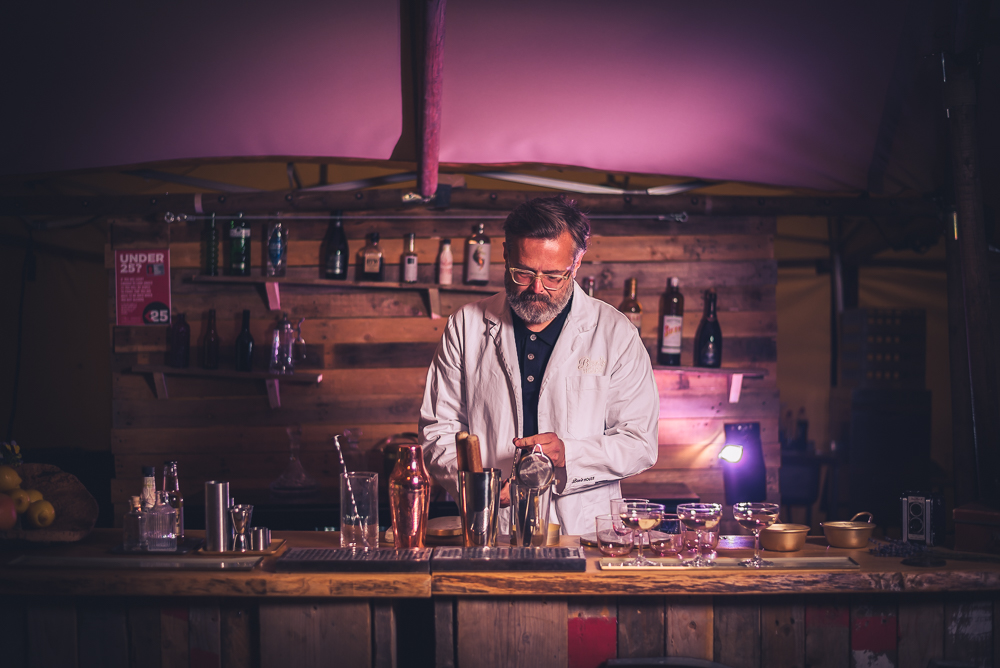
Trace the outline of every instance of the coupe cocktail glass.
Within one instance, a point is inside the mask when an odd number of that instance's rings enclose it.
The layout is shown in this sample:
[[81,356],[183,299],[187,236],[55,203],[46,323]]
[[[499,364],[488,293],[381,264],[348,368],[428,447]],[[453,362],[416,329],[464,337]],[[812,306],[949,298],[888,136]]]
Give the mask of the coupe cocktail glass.
[[655,566],[656,564],[643,556],[642,551],[644,542],[649,543],[648,531],[658,525],[666,508],[661,504],[642,502],[631,502],[627,501],[619,505],[619,516],[623,524],[634,531],[638,537],[637,541],[639,552],[636,558],[624,565],[633,566]]
[[722,508],[720,504],[714,503],[690,503],[677,505],[677,514],[686,528],[696,531],[696,558],[683,563],[688,566],[701,567],[714,565],[712,561],[703,557],[701,549],[703,532],[712,530],[718,525],[721,518]]
[[759,568],[773,565],[773,562],[763,560],[760,555],[760,532],[777,521],[780,506],[773,503],[742,502],[733,505],[734,517],[740,525],[753,533],[755,539],[754,558],[741,561],[742,565],[752,568]]

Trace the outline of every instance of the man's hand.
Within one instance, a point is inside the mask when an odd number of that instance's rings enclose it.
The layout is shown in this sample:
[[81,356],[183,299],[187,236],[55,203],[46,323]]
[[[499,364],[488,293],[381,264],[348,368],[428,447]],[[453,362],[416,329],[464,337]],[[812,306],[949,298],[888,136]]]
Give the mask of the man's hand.
[[501,508],[505,508],[509,506],[511,502],[510,497],[510,482],[509,480],[503,483],[500,493],[499,504]]
[[520,439],[517,438],[513,439],[514,446],[518,448],[533,448],[536,444],[540,446],[543,453],[551,459],[555,467],[561,468],[566,466],[564,442],[554,433],[550,432],[546,432]]

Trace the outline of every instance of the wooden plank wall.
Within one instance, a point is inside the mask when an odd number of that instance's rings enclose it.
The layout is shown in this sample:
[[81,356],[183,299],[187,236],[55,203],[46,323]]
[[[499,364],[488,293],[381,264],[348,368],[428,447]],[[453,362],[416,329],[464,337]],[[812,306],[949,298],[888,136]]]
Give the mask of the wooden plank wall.
[[[336,487],[338,467],[328,438],[347,428],[362,428],[364,449],[391,434],[415,430],[426,371],[446,321],[429,318],[423,292],[282,285],[281,306],[293,319],[306,318],[302,333],[309,346],[310,368],[321,368],[325,379],[318,385],[281,385],[282,407],[271,410],[262,381],[169,377],[169,400],[157,400],[150,377],[127,372],[135,364],[162,363],[166,349],[165,327],[127,328],[114,325],[113,274],[109,251],[109,338],[112,354],[113,414],[112,447],[117,467],[112,493],[118,511],[139,488],[140,466],[178,459],[185,496],[197,491],[204,479],[229,479],[234,489],[264,489],[281,472],[287,457],[286,425],[302,424],[303,464],[322,486]],[[597,277],[597,296],[617,306],[626,278],[637,276],[643,312],[643,339],[651,351],[655,345],[658,300],[669,276],[679,276],[686,301],[682,363],[691,364],[693,337],[702,313],[701,291],[713,285],[717,290],[726,366],[761,367],[769,371],[765,380],[747,380],[739,404],[728,404],[727,377],[698,374],[657,373],[661,393],[660,458],[655,467],[641,476],[643,482],[684,481],[707,500],[723,500],[722,478],[716,457],[726,421],[760,420],[769,472],[769,497],[776,501],[778,464],[776,358],[776,266],[773,256],[774,218],[693,217],[686,222],[622,219],[595,219],[593,242],[578,277]],[[192,328],[193,366],[205,331],[208,309],[216,308],[222,347],[222,367],[230,367],[242,309],[249,309],[258,353],[254,363],[262,369],[269,332],[279,314],[269,311],[262,286],[188,282],[201,269],[203,221],[166,224],[112,220],[109,248],[147,248],[170,243],[173,311],[185,313]],[[451,212],[405,220],[383,214],[344,220],[353,258],[368,231],[379,230],[387,262],[386,280],[397,280],[403,234],[416,232],[421,282],[430,282],[441,237],[450,237],[459,259],[464,239],[481,212]],[[327,220],[290,218],[289,276],[315,278]],[[502,290],[502,218],[490,213],[485,228],[494,241],[490,282]],[[440,294],[444,316],[482,295],[448,292]],[[259,277],[265,222],[256,221],[253,239],[254,275]]]

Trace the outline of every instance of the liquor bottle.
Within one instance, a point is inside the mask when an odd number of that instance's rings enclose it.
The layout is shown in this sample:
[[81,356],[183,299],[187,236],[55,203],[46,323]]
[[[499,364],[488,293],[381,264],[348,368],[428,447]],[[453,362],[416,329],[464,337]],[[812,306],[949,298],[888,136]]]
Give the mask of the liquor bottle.
[[466,241],[464,264],[464,280],[465,284],[486,286],[489,282],[490,259],[491,249],[490,239],[484,232],[485,223],[478,223],[472,227],[472,235]]
[[147,547],[147,513],[142,510],[141,496],[131,496],[129,508],[123,518],[123,549],[128,552],[144,551]]
[[236,218],[231,219],[228,226],[229,238],[229,274],[235,276],[249,276],[251,264],[251,232],[249,220],[243,219],[243,214],[239,213]]
[[595,297],[595,290],[596,280],[594,276],[588,276],[583,279],[582,287],[589,297]]
[[210,276],[218,276],[218,271],[219,233],[214,212],[206,224],[205,233],[206,252],[205,257],[205,275]]
[[142,466],[143,482],[143,486],[141,492],[141,497],[142,509],[146,511],[150,510],[155,503],[156,495],[156,479],[155,468],[151,466]]
[[294,372],[294,351],[295,333],[286,313],[282,313],[281,320],[278,321],[272,334],[272,343],[269,364],[269,372],[279,374],[285,374]]
[[177,368],[188,368],[190,361],[190,327],[186,321],[184,312],[176,315],[170,328],[170,345],[169,362],[170,366]]
[[169,552],[176,551],[177,547],[176,520],[176,512],[167,502],[164,491],[157,492],[155,504],[148,513],[147,526],[147,549],[151,552]]
[[287,258],[287,240],[288,230],[281,219],[269,221],[268,225],[265,270],[265,276],[284,276],[286,272]]
[[307,357],[307,350],[306,343],[302,335],[302,328],[305,318],[300,318],[296,326],[296,333],[293,348],[293,358],[296,363],[305,361]]
[[450,238],[442,238],[441,245],[437,259],[438,271],[438,283],[442,285],[451,285],[453,281],[453,256]]
[[679,289],[679,278],[672,277],[668,280],[667,289],[661,297],[659,310],[660,320],[658,331],[657,358],[657,364],[663,366],[679,366],[681,359],[682,329],[684,306],[684,298]]
[[625,314],[636,328],[641,336],[641,329],[642,309],[641,305],[637,300],[637,278],[630,278],[625,281],[624,298],[618,308],[619,311]]
[[398,449],[398,459],[388,481],[390,508],[396,549],[423,548],[424,544],[429,507],[431,479],[423,464],[421,446],[414,444],[401,444]]
[[716,311],[716,293],[714,289],[708,289],[704,295],[704,314],[696,333],[694,345],[694,366],[716,368],[721,366],[723,345],[721,329],[718,322]]
[[220,339],[217,332],[216,325],[216,313],[215,309],[209,309],[208,328],[204,341],[203,350],[203,365],[205,369],[217,369],[219,365],[219,353]]
[[347,278],[349,258],[349,251],[348,242],[343,229],[342,216],[341,211],[337,211],[332,215],[329,228],[323,243],[322,259],[323,277],[328,279],[343,280]]
[[384,280],[384,262],[382,250],[378,245],[380,237],[378,232],[372,232],[367,236],[368,242],[363,248],[359,250],[357,258],[357,281],[374,281],[379,282]]
[[415,283],[418,279],[418,256],[415,249],[415,234],[410,233],[405,236],[404,252],[401,257],[401,280],[405,283]]
[[175,511],[175,533],[179,541],[184,538],[184,521],[183,498],[180,488],[176,461],[168,461],[164,463],[163,476],[163,491],[167,502]]
[[248,372],[252,371],[252,365],[254,344],[254,340],[250,332],[250,310],[243,310],[242,317],[242,328],[236,340],[236,370]]

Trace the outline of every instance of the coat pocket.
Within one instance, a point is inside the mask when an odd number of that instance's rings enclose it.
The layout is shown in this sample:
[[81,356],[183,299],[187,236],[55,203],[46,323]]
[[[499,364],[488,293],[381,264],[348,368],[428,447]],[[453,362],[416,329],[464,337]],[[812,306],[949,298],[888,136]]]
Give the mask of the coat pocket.
[[569,420],[567,427],[570,435],[581,438],[604,434],[605,429],[605,419],[607,411],[607,403],[610,380],[607,376],[589,375],[567,378],[567,413]]

